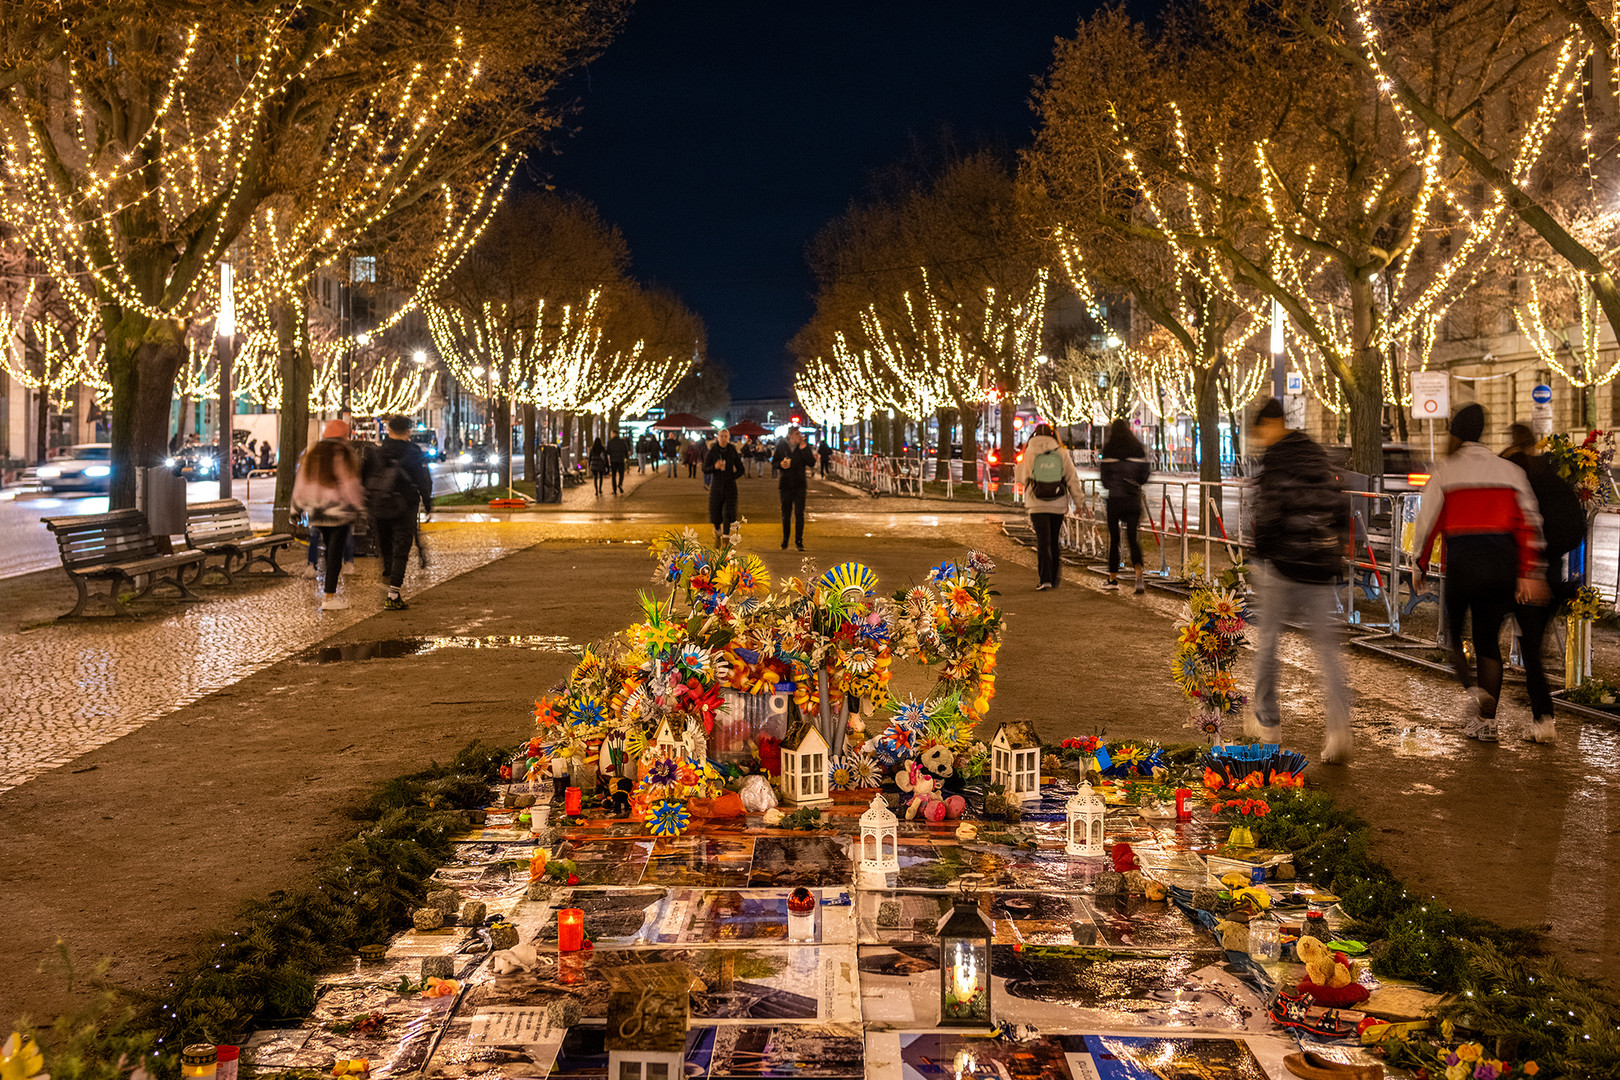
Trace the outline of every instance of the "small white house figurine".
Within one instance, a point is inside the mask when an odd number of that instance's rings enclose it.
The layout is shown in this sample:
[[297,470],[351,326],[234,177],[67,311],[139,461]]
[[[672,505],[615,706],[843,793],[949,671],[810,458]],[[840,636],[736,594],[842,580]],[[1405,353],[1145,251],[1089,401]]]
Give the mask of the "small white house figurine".
[[827,781],[828,759],[828,744],[816,725],[800,716],[791,723],[781,748],[781,760],[782,766],[781,789],[784,802],[794,805],[805,805],[831,802]]
[[860,844],[857,866],[860,873],[877,875],[897,872],[899,868],[897,857],[897,817],[890,809],[881,794],[874,795],[871,805],[860,817]]
[[1041,744],[1028,721],[1010,721],[999,725],[990,743],[991,755],[990,783],[1002,785],[1007,799],[1025,800],[1038,799],[1040,794],[1040,766]]
[[1075,856],[1095,857],[1104,854],[1104,820],[1107,806],[1104,801],[1087,782],[1083,781],[1066,805],[1066,853]]
[[607,1028],[604,1042],[608,1053],[608,1076],[614,1080],[679,1080],[683,1077],[691,976],[682,964],[648,964],[625,966],[608,972],[609,992],[606,1012]]
[[678,759],[687,755],[689,748],[681,737],[677,737],[670,717],[666,716],[660,720],[648,745],[648,752],[656,756],[667,750],[670,755]]

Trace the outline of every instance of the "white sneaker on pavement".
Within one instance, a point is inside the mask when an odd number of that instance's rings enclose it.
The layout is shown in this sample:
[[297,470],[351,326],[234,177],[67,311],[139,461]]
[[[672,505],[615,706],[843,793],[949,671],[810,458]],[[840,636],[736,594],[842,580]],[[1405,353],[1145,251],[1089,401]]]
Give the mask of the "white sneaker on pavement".
[[348,561],[343,563],[340,572],[342,576],[348,576],[354,574],[356,569],[354,561]]
[[320,606],[320,610],[325,611],[340,610],[347,609],[351,607],[350,601],[335,594],[324,596]]
[[1542,744],[1552,744],[1556,743],[1555,721],[1552,717],[1544,720],[1533,718],[1521,736],[1524,740]]
[[1042,582],[1036,586],[1036,591],[1049,591],[1053,586],[1047,582]]
[[1337,730],[1330,728],[1325,745],[1320,757],[1321,764],[1348,764],[1353,754],[1353,740],[1349,729]]

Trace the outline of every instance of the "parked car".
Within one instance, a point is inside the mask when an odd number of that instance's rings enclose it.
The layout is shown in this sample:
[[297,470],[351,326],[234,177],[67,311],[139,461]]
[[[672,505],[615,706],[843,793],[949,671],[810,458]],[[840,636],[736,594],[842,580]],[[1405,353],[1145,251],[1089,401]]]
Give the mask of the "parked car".
[[1427,448],[1398,443],[1386,443],[1383,447],[1384,472],[1382,490],[1389,494],[1408,493],[1421,490],[1427,482],[1433,469],[1433,463],[1427,460]]
[[413,431],[410,437],[422,450],[427,461],[436,462],[442,460],[442,455],[436,431],[430,429]]
[[184,447],[175,455],[165,460],[165,466],[174,469],[176,473],[190,481],[199,481],[218,478],[218,461],[217,448],[211,445],[194,445]]
[[110,443],[91,443],[77,445],[64,449],[54,458],[34,470],[34,476],[43,488],[53,493],[68,492],[108,492],[110,488]]

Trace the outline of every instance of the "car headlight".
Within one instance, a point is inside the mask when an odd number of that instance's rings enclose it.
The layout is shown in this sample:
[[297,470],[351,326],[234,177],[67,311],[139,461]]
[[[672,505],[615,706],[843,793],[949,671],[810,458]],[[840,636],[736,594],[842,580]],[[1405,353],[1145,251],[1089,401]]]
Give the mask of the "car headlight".
[[466,465],[472,461],[472,456],[468,453],[461,453],[457,459],[458,464]]
[[172,457],[167,457],[164,461],[164,467],[173,469],[176,464],[176,459]]
[[489,464],[494,465],[499,465],[501,462],[501,454],[492,454],[489,458]]
[[62,470],[58,467],[48,466],[37,468],[36,475],[42,478],[59,478],[62,474]]
[[97,465],[88,467],[83,470],[85,476],[95,478],[102,478],[110,475],[110,467]]

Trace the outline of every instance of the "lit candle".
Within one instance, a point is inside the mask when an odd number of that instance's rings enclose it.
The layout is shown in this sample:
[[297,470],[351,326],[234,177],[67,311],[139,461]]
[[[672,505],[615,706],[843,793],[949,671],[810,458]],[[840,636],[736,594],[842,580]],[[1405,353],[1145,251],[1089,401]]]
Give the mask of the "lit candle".
[[582,800],[581,789],[577,787],[570,787],[565,790],[564,805],[565,814],[571,816],[580,815]]
[[581,983],[584,978],[584,961],[582,956],[574,954],[564,954],[559,956],[558,975],[558,982],[565,985],[575,985]]
[[1191,812],[1189,802],[1191,795],[1191,790],[1184,788],[1178,788],[1175,792],[1176,818],[1179,821],[1191,821]]
[[558,947],[560,952],[572,952],[580,950],[583,944],[584,914],[582,909],[567,908],[558,910]]

